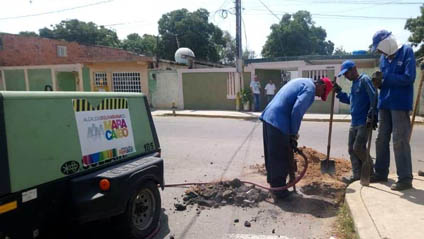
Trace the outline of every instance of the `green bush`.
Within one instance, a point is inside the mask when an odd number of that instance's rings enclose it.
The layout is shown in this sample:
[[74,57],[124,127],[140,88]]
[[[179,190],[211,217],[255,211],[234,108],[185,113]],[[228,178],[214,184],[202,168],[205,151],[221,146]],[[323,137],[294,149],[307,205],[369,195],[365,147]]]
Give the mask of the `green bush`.
[[240,91],[240,95],[242,104],[249,103],[247,102],[252,102],[252,93],[250,88],[245,88]]

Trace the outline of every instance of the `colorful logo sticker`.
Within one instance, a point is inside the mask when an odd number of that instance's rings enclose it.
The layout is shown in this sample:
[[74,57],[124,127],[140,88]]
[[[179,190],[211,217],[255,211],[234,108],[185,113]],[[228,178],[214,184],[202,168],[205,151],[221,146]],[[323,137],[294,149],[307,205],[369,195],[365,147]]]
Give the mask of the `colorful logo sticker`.
[[86,99],[74,99],[73,103],[82,153],[83,153],[82,162],[83,169],[96,166],[112,160],[118,160],[130,154],[135,152],[133,133],[127,99],[117,98],[111,99],[104,99],[97,107],[93,107]]

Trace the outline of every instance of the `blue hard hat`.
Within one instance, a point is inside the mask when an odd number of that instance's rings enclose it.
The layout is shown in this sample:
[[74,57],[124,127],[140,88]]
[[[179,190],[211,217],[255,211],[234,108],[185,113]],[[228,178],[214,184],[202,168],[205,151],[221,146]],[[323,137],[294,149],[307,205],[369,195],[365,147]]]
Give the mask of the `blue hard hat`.
[[344,75],[345,72],[349,70],[356,65],[355,64],[352,60],[347,60],[343,62],[341,67],[341,71],[339,72],[337,76],[339,77],[343,75]]
[[375,33],[373,37],[373,42],[371,51],[373,52],[377,49],[378,45],[381,41],[385,39],[392,34],[386,30],[380,30]]

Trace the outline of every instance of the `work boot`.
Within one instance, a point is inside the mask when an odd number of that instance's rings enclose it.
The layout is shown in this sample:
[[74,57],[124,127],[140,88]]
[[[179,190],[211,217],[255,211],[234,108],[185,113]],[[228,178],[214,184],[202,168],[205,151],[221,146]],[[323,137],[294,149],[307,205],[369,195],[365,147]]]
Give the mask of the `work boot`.
[[349,177],[342,177],[341,181],[346,184],[348,185],[354,182],[355,181],[357,181],[361,178],[358,176],[353,176],[353,175]]
[[424,177],[424,171],[422,170],[418,170],[418,175]]
[[275,196],[274,200],[278,202],[290,202],[303,197],[301,196],[303,195],[296,193],[298,192],[291,191],[287,191],[287,193],[285,193],[282,195],[275,195]]
[[291,193],[287,190],[282,190],[284,191],[272,191],[273,196],[277,199],[283,199],[289,196],[290,194]]
[[376,174],[374,174],[370,176],[370,183],[385,182],[389,181],[388,180],[388,177],[387,176],[385,177],[379,176]]
[[398,191],[406,190],[407,189],[411,189],[412,187],[412,183],[408,182],[405,182],[399,181],[397,182],[391,186],[391,190]]

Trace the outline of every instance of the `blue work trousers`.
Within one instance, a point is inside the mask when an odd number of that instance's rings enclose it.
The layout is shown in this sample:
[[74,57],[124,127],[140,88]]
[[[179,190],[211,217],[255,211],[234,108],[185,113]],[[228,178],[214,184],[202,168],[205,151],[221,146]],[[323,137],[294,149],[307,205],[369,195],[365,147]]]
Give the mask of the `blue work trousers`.
[[409,141],[409,137],[411,130],[411,125],[408,111],[403,111],[380,109],[379,112],[379,124],[376,142],[376,155],[375,172],[378,177],[387,177],[389,173],[390,159],[390,150],[389,145],[392,133],[393,135],[393,148],[395,159],[398,180],[407,183],[411,183],[413,178],[412,173],[411,150]]
[[258,112],[259,110],[260,112],[260,94],[253,94],[254,96],[254,111]]
[[367,151],[366,146],[368,139],[368,131],[365,125],[358,126],[351,126],[349,130],[348,146],[348,150],[350,157],[352,168],[352,173],[353,177],[359,179],[361,174],[362,163],[366,160]]
[[267,104],[269,104],[272,100],[274,96],[275,95],[266,95],[267,100]]

